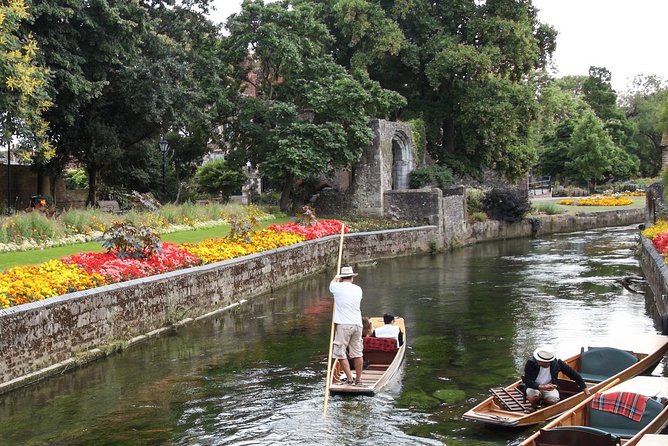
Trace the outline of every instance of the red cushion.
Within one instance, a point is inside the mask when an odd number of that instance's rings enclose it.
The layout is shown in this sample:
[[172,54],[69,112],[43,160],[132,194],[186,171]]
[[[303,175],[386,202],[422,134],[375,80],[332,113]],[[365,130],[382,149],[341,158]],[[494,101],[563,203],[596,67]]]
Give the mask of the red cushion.
[[393,352],[397,350],[397,341],[395,338],[385,337],[378,337],[368,336],[363,338],[363,347],[364,351],[374,351]]

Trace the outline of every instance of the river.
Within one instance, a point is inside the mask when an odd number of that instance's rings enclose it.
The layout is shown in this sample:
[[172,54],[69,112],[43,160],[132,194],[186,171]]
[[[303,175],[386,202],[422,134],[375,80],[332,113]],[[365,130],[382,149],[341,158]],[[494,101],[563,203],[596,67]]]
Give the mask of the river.
[[[489,446],[514,445],[533,430],[500,429],[462,420],[460,415],[489,394],[487,389],[516,380],[528,355],[541,343],[552,342],[560,353],[594,343],[608,336],[658,332],[651,299],[618,286],[614,279],[641,274],[634,252],[637,241],[636,227],[621,227],[518,240],[485,243],[437,255],[423,255],[355,266],[360,275],[354,280],[364,288],[363,313],[370,316],[390,312],[405,317],[409,350],[400,376],[377,397],[329,397],[328,415],[323,417],[324,387],[332,304],[327,286],[334,271],[314,276],[255,299],[227,313],[182,328],[172,336],[157,339],[29,387],[0,396],[0,444],[9,445],[407,445]],[[664,374],[664,363],[653,373]]]

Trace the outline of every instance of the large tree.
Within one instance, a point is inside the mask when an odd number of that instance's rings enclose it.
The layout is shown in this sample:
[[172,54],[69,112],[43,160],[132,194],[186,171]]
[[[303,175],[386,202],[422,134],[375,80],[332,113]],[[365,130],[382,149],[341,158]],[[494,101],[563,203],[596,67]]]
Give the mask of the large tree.
[[[224,101],[224,83],[219,75],[217,29],[202,15],[208,1],[175,3],[171,1],[147,2],[129,2],[118,0],[43,0],[36,7],[36,19],[32,30],[44,48],[44,62],[54,72],[53,93],[55,105],[48,117],[51,124],[51,135],[57,146],[62,162],[72,157],[85,165],[89,180],[89,203],[96,203],[99,180],[104,174],[106,182],[140,190],[157,189],[159,175],[152,175],[159,165],[160,156],[156,146],[160,134],[168,132],[185,137],[206,126],[211,135]],[[201,150],[197,156],[206,150],[210,138],[199,138]]]
[[246,0],[242,5],[242,11],[228,20],[227,24],[230,34],[224,43],[228,53],[228,61],[240,70],[237,78],[243,80],[238,89],[246,93],[238,96],[236,118],[227,135],[237,152],[230,155],[238,164],[249,160],[260,167],[261,173],[281,183],[281,209],[289,210],[296,183],[337,168],[347,167],[357,161],[363,147],[371,142],[372,135],[367,125],[369,117],[383,117],[405,102],[400,96],[384,90],[359,70],[352,74],[334,61],[327,49],[332,42],[330,34],[319,18],[316,8],[309,4],[298,4],[292,7],[287,1],[265,4],[261,1]]
[[[391,32],[383,37],[394,43],[394,47],[387,45],[383,57],[359,56],[364,40],[373,41],[379,32],[354,34],[338,20],[332,21],[337,60],[351,67],[359,60],[368,61],[368,73],[385,87],[398,92],[408,99],[408,105],[402,109],[400,118],[421,117],[426,124],[427,146],[433,158],[444,164],[450,164],[457,171],[479,172],[489,168],[509,177],[517,177],[527,172],[536,159],[533,141],[532,125],[536,117],[535,87],[528,82],[532,72],[543,67],[554,49],[556,33],[554,29],[538,22],[535,10],[529,1],[494,0],[483,2],[468,0],[437,2],[425,0],[408,0],[401,2],[381,2],[387,20],[397,24],[403,35]],[[335,16],[339,3],[375,12],[376,2],[361,0],[342,2],[322,0],[315,3],[329,5]],[[381,18],[367,14],[376,23],[382,23]],[[400,43],[399,53],[394,55],[395,49]]]
[[48,70],[38,63],[38,45],[33,35],[26,31],[26,27],[33,19],[28,4],[22,0],[11,0],[0,3],[0,143],[8,143],[13,140],[21,142],[22,154],[35,152],[45,159],[53,157],[53,148],[47,137],[47,123],[44,118],[45,111],[52,105],[47,89]]
[[635,137],[637,147],[634,153],[640,160],[640,171],[643,176],[650,177],[658,175],[661,169],[661,143],[663,130],[660,122],[661,110],[664,103],[668,103],[668,86],[664,80],[655,76],[637,76],[634,80],[632,87],[622,98],[622,106],[630,122],[634,124],[637,130]]

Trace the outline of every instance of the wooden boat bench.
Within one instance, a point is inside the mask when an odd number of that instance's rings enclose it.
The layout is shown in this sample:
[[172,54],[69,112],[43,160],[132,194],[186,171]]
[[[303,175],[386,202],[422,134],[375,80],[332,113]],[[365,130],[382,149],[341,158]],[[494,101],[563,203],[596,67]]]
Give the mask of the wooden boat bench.
[[615,375],[625,369],[638,362],[638,358],[629,352],[619,349],[610,347],[590,348],[586,351],[581,352],[579,372],[582,377],[585,381],[597,383],[601,382]]
[[536,446],[616,446],[620,444],[620,439],[610,433],[586,426],[562,426],[549,429],[540,429],[540,435],[535,442]]
[[506,389],[506,388],[499,387],[490,389],[490,393],[494,396],[496,401],[505,409],[511,411],[521,411],[523,412],[532,410],[531,403],[527,402],[523,392],[517,388]]
[[621,438],[631,438],[655,419],[664,408],[662,403],[653,399],[648,399],[642,417],[639,421],[635,421],[623,415],[613,413],[589,408],[589,426],[612,434]]
[[363,351],[364,359],[371,364],[387,364],[391,363],[395,356],[398,349],[397,346],[397,341],[395,338],[387,337],[380,337],[368,336],[363,339]]

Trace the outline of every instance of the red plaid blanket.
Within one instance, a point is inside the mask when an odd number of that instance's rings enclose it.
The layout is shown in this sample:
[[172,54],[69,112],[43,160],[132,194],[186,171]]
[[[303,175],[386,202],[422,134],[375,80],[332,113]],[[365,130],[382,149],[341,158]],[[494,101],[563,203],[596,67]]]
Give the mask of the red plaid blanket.
[[597,393],[592,402],[592,408],[625,416],[637,422],[641,419],[645,409],[648,397],[647,396],[629,392],[613,392],[603,394]]

